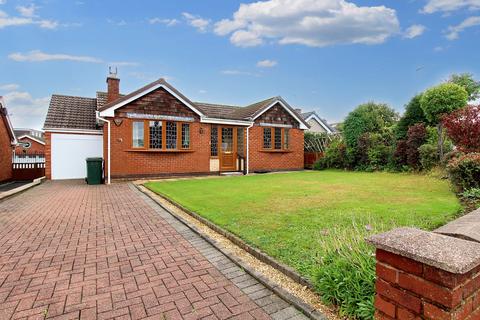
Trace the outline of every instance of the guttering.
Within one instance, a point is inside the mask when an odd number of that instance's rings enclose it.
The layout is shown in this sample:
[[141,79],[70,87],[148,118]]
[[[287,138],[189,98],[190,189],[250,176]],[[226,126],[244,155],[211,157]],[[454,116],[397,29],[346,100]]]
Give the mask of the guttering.
[[110,121],[105,119],[105,118],[100,117],[100,112],[96,111],[96,119],[107,123],[108,128],[107,143],[107,184],[110,185],[111,181],[111,132],[111,123]]
[[249,129],[253,127],[253,121],[246,129],[247,142],[246,151],[246,159],[245,163],[246,169],[246,175],[250,174],[249,173],[249,140],[250,142],[249,135]]
[[80,129],[66,128],[44,128],[45,133],[46,132],[59,133],[79,133],[88,134],[103,135],[103,131],[99,130]]
[[253,125],[253,122],[249,121],[238,120],[230,119],[213,118],[207,117],[202,117],[200,120],[201,123],[218,124],[232,125],[249,126]]

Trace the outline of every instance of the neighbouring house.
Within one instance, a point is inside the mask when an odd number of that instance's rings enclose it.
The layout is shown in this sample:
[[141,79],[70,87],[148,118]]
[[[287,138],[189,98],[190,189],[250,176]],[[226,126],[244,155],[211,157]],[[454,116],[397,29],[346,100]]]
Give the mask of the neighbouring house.
[[42,131],[33,129],[15,128],[14,131],[18,143],[15,149],[15,155],[43,155],[45,152],[45,143],[44,134]]
[[326,120],[319,117],[317,113],[315,111],[311,112],[301,113],[303,119],[307,122],[310,127],[307,131],[317,133],[326,133],[331,134],[336,132],[336,129],[332,126],[328,124]]
[[275,97],[243,107],[208,103],[193,102],[162,78],[126,95],[121,95],[119,88],[120,80],[114,73],[107,77],[107,92],[97,92],[96,98],[89,98],[58,95],[52,96],[44,127],[46,146],[46,176],[50,179],[65,179],[84,178],[86,174],[85,158],[90,157],[104,157],[106,179],[165,176],[173,175],[214,174],[239,171],[247,172],[262,171],[301,170],[304,164],[303,131],[309,128],[305,120],[282,97]]
[[0,162],[0,182],[10,180],[12,177],[12,152],[17,143],[16,140],[12,125],[9,118],[7,110],[6,105],[2,97],[0,95]]

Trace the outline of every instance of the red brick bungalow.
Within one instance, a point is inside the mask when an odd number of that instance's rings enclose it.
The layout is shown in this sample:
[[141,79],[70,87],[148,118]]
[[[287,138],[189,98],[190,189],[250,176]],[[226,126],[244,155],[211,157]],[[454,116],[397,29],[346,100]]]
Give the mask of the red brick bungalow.
[[[125,96],[119,93],[119,79],[113,74],[107,78],[108,93],[97,92],[97,99],[53,95],[44,128],[46,133],[46,174],[49,179],[85,178],[85,156],[102,156],[105,160],[106,179],[182,175],[213,174],[238,171],[246,173],[256,171],[299,170],[303,168],[303,130],[308,129],[308,125],[290,105],[280,97],[271,98],[245,107],[193,102],[161,78]],[[77,172],[76,176],[68,173]]]
[[0,95],[0,182],[10,180],[12,177],[12,151],[16,144],[16,140],[14,132],[8,114],[5,103]]

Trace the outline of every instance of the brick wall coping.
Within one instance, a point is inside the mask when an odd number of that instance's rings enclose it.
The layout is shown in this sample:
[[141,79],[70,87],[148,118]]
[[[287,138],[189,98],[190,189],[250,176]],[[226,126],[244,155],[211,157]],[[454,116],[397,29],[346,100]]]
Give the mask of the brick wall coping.
[[470,241],[447,236],[431,232],[422,231],[418,229],[405,227],[406,228],[398,228],[388,232],[372,236],[367,241],[378,248],[425,264],[449,272],[459,274],[465,274],[480,264],[480,243]]
[[473,241],[480,242],[480,209],[478,209],[437,229],[434,232],[455,237]]

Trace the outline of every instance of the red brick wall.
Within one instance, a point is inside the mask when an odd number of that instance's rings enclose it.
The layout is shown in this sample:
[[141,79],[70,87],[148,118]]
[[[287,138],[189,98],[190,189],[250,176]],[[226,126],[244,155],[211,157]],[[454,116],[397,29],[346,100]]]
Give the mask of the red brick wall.
[[0,115],[0,181],[8,180],[12,178],[12,149],[10,136],[4,122]]
[[29,138],[25,137],[17,141],[21,142],[25,142],[29,141],[31,143],[31,147],[27,149],[22,147],[23,146],[17,146],[15,149],[15,153],[17,154],[30,153],[44,153],[45,151],[45,145],[43,145]]
[[[135,151],[132,147],[132,119],[126,119],[118,126],[113,122],[113,118],[108,120],[112,120],[111,125],[111,174],[112,178],[116,178],[142,176],[158,176],[166,174],[205,173],[209,173],[210,157],[210,125],[197,122],[191,123],[191,151],[187,152],[163,152]],[[104,129],[104,156],[106,163],[105,168],[107,168],[107,127],[105,124]]]
[[453,274],[398,255],[377,249],[377,259],[376,274],[377,272],[375,306],[376,310],[375,319],[400,319],[459,320],[468,319],[466,320],[480,319],[480,267],[465,274]]
[[46,179],[51,179],[51,133],[49,132],[45,132],[45,137],[44,135],[45,141],[45,173]]
[[299,129],[290,129],[290,140],[288,152],[271,152],[263,150],[263,127],[255,126],[249,129],[249,138],[250,142],[249,151],[249,168],[250,172],[257,170],[266,170],[270,171],[281,170],[299,170],[304,168],[304,132]]

